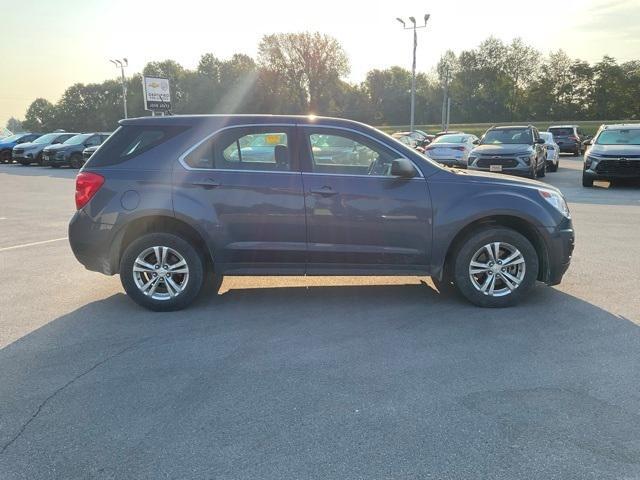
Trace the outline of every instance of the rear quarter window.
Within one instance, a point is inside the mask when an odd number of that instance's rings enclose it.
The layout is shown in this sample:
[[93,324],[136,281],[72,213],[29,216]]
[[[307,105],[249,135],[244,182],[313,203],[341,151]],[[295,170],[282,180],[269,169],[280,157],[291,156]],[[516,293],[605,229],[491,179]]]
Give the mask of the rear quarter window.
[[151,125],[126,125],[118,128],[103,144],[89,160],[89,166],[96,167],[114,165],[122,163],[129,160],[166,142],[166,141],[187,130],[190,127],[170,125],[165,126]]

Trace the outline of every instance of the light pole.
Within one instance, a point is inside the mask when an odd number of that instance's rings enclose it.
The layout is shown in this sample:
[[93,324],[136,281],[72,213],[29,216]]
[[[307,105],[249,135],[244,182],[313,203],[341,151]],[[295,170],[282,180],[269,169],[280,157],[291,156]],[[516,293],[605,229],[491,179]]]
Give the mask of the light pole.
[[124,119],[128,118],[127,109],[127,93],[126,80],[124,72],[124,68],[128,66],[128,62],[127,58],[123,58],[122,60],[118,59],[112,59],[110,60],[115,66],[120,68],[121,72],[121,79],[123,95],[124,111]]
[[400,18],[396,18],[402,25],[403,29],[407,30],[412,29],[414,34],[413,51],[412,76],[411,93],[411,102],[410,125],[410,131],[414,131],[415,105],[415,93],[416,61],[417,39],[417,29],[421,28],[425,28],[430,17],[430,14],[424,14],[424,24],[419,27],[416,23],[415,17],[411,16],[409,19],[413,26],[407,26],[404,20]]

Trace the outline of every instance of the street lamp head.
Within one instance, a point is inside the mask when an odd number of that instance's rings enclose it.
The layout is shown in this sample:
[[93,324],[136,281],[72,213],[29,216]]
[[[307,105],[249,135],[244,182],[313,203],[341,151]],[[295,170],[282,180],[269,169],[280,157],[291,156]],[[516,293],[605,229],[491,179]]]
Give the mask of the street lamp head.
[[429,21],[430,15],[430,14],[425,14],[424,17],[424,22],[426,26],[428,19]]
[[413,24],[415,25],[416,23],[415,17],[411,16],[410,18],[409,16],[409,19],[412,23]]
[[403,25],[403,27],[407,25],[405,23],[402,19],[398,17],[395,19]]
[[127,65],[128,67],[128,60],[125,56],[125,58],[123,58],[125,68]]

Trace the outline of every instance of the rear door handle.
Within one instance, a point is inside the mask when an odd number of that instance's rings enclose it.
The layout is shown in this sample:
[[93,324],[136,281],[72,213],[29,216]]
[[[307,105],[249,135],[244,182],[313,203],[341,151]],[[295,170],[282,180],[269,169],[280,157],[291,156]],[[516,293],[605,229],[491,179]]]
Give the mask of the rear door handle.
[[193,184],[199,186],[200,186],[206,189],[210,189],[215,188],[220,186],[220,183],[211,178],[206,178],[208,179],[199,180],[194,182]]
[[323,186],[322,188],[316,189],[311,189],[310,191],[311,193],[320,195],[325,196],[332,196],[337,194],[338,192],[333,190],[331,187],[327,186]]

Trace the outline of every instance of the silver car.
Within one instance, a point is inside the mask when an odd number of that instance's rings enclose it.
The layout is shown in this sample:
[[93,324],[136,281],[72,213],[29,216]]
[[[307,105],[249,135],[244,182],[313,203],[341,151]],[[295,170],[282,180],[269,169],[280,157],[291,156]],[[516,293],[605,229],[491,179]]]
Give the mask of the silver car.
[[428,157],[437,162],[447,166],[454,167],[467,168],[469,154],[474,147],[474,143],[478,138],[474,135],[461,133],[463,134],[446,134],[439,136],[432,141],[430,145],[425,148],[425,153]]
[[555,141],[553,134],[550,132],[539,132],[541,138],[545,140],[544,147],[546,150],[546,156],[547,170],[550,172],[556,172],[559,167],[559,163],[560,149],[558,145]]
[[12,150],[12,160],[17,162],[25,166],[34,163],[42,165],[42,151],[48,146],[56,144],[60,144],[78,134],[74,133],[67,133],[55,132],[43,135],[29,143],[21,143],[16,145]]

